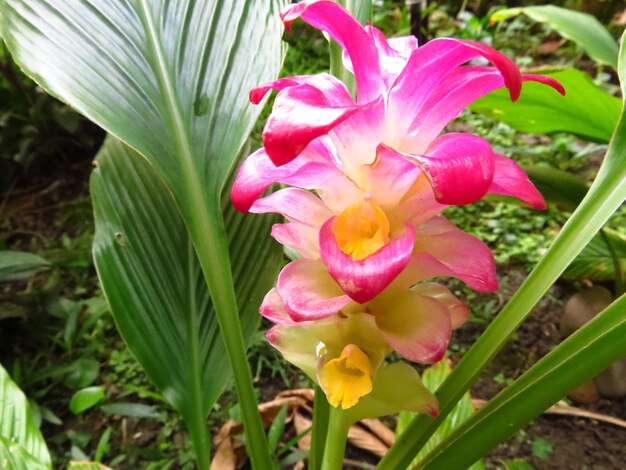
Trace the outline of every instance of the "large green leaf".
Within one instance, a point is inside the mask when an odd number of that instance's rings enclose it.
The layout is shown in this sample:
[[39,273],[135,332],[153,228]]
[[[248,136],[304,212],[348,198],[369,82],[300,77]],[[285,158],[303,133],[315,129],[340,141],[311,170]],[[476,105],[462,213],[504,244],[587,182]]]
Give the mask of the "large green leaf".
[[187,171],[197,171],[202,190],[218,198],[223,182],[259,111],[247,101],[249,90],[260,82],[273,79],[278,72],[282,58],[280,38],[282,33],[277,1],[203,0],[169,1],[165,0],[0,0],[0,23],[2,36],[17,63],[42,86],[142,154],[152,163],[180,201],[186,197]]
[[548,23],[555,30],[565,38],[573,41],[585,49],[586,53],[593,59],[599,62],[607,64],[615,68],[618,60],[618,50],[615,40],[603,25],[593,15],[551,5],[533,6],[500,10],[492,15],[491,21],[495,22],[510,18],[519,14],[524,13],[537,22]]
[[589,140],[606,142],[610,139],[620,114],[621,101],[593,83],[591,79],[584,73],[575,69],[568,69],[546,74],[558,80],[565,87],[566,95],[562,96],[550,88],[535,82],[525,82],[519,100],[513,104],[505,89],[497,90],[478,100],[470,106],[471,110],[492,117],[508,124],[520,132],[538,133],[568,132]]
[[[190,233],[193,247],[187,247],[189,258],[195,248],[214,305],[217,318],[233,373],[248,437],[247,444],[255,466],[271,465],[254,394],[241,328],[235,314],[237,307],[220,198],[224,182],[260,110],[248,103],[248,92],[254,85],[276,78],[282,61],[280,7],[284,0],[71,0],[0,0],[0,31],[16,62],[45,89],[62,99],[145,157],[170,189]],[[208,346],[192,343],[178,346],[195,351]],[[184,285],[185,293],[199,287],[199,279],[195,286]],[[199,465],[205,467],[209,456],[205,455]],[[194,427],[199,428],[203,417],[199,416]],[[206,364],[191,364],[194,369]],[[191,390],[198,393],[197,383]]]
[[27,279],[38,272],[49,269],[50,262],[32,253],[6,250],[0,250],[0,282],[6,282]]
[[45,442],[41,433],[32,418],[27,399],[21,390],[12,380],[4,368],[0,364],[0,469],[28,469],[51,468],[51,459]]
[[564,274],[564,277],[571,279],[589,279],[597,281],[610,281],[616,279],[615,261],[619,262],[622,266],[626,266],[626,236],[608,228],[604,228],[602,233],[598,233],[572,263]]
[[417,468],[434,469],[463,469],[562,398],[570,391],[585,381],[593,377],[615,361],[626,355],[626,295],[623,295],[600,314],[557,347],[511,385],[488,403],[485,407],[471,418],[441,445],[434,450]]
[[[163,394],[182,415],[190,427],[202,427],[209,410],[220,394],[231,375],[223,343],[197,257],[183,221],[169,192],[150,164],[116,139],[108,137],[96,160],[97,166],[92,175],[91,185],[96,225],[94,256],[101,282],[119,329],[134,354]],[[237,213],[225,198],[225,218],[230,240],[230,255],[235,269],[234,276],[241,321],[245,338],[249,339],[259,325],[258,307],[263,297],[274,281],[281,256],[280,248],[268,235],[273,219]]]
[[[531,310],[558,277],[606,222],[615,210],[620,207],[626,197],[626,114],[623,110],[600,170],[584,199],[567,222],[551,246],[509,302],[470,349],[437,391],[441,414],[434,420],[422,415],[416,417],[379,464],[380,470],[403,468],[410,463],[413,457],[427,441],[454,406],[524,320]],[[626,33],[622,37],[618,70],[623,94],[626,95]]]

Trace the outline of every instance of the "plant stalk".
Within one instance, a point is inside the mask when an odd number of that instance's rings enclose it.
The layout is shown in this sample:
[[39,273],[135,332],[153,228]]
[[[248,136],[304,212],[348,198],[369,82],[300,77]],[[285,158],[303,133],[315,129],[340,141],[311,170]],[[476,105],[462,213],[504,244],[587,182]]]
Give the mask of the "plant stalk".
[[320,470],[324,452],[324,444],[326,440],[328,431],[330,407],[323,391],[320,386],[315,386],[314,404],[313,413],[313,423],[310,448],[308,470]]
[[330,409],[328,429],[321,470],[341,470],[343,466],[344,457],[350,423],[347,420],[341,408],[330,407]]

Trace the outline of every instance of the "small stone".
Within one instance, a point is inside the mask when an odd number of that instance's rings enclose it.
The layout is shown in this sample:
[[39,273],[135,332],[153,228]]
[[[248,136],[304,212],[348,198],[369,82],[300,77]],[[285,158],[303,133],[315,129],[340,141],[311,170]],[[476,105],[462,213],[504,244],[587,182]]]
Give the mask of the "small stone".
[[598,375],[594,380],[597,387],[601,395],[610,398],[617,398],[626,396],[626,358],[623,358]]
[[574,403],[579,404],[590,404],[594,402],[599,399],[600,395],[597,387],[593,380],[589,380],[581,385],[573,391],[569,393],[569,397]]
[[612,293],[606,288],[599,286],[594,286],[582,290],[570,298],[567,302],[565,308],[565,313],[561,321],[561,333],[564,338],[570,335],[593,318],[613,301]]

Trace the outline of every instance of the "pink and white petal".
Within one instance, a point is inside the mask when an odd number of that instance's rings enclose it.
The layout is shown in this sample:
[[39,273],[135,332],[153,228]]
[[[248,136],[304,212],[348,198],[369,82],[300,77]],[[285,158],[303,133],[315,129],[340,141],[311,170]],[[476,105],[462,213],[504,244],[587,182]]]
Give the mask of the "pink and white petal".
[[261,315],[269,320],[273,323],[281,325],[297,325],[300,323],[293,321],[285,309],[281,298],[276,288],[272,288],[265,296],[259,310]]
[[250,101],[254,104],[258,104],[271,89],[280,91],[287,88],[305,84],[310,85],[321,91],[327,98],[331,102],[338,106],[350,106],[355,104],[353,99],[343,82],[332,75],[325,73],[310,75],[302,75],[287,77],[272,81],[256,87],[250,91]]
[[337,313],[351,301],[349,297],[345,295],[328,273],[323,264],[319,261],[304,259],[299,259],[288,264],[279,275],[276,288],[286,310],[290,317],[297,322],[317,320],[328,317]]
[[[408,132],[401,148],[410,153],[421,153],[425,147],[442,131],[449,122],[459,116],[464,109],[479,98],[495,90],[505,86],[505,79],[494,67],[472,66],[465,66],[456,69],[449,74],[441,83],[436,86],[408,128]],[[562,91],[560,84],[555,79],[543,80],[550,78],[533,75],[522,75],[522,81],[540,81]],[[536,78],[541,77],[542,81]]]
[[403,156],[396,154],[389,154],[383,158],[379,158],[369,167],[366,191],[372,195],[372,199],[381,207],[391,207],[396,209],[399,203],[403,198],[415,185],[422,172],[417,166],[410,162]]
[[386,119],[384,98],[380,97],[373,105],[356,114],[333,129],[329,134],[334,144],[336,154],[343,172],[358,185],[364,187],[365,175],[363,166],[371,164],[376,160],[376,149],[379,143],[384,141],[388,123]]
[[342,7],[333,1],[325,0],[305,0],[296,4],[289,5],[281,14],[285,26],[289,29],[290,24],[298,18],[302,18],[306,22],[315,28],[326,32],[349,53],[356,80],[358,103],[365,103],[373,100],[379,96],[383,89],[378,52],[374,42],[363,27]]
[[336,171],[335,173],[327,172],[323,178],[318,179],[315,183],[317,193],[326,206],[335,214],[339,214],[346,208],[363,200],[366,191],[357,185],[342,172]]
[[326,134],[340,123],[362,110],[364,106],[333,102],[324,92],[313,86],[307,84],[303,84],[284,89],[276,97],[273,109],[263,129],[263,140],[265,149],[272,162],[278,166],[288,163],[294,159],[316,138]]
[[544,198],[530,180],[524,170],[513,160],[503,155],[495,154],[495,168],[493,181],[488,191],[488,194],[495,194],[515,197],[523,201],[536,209],[546,209],[546,204]]
[[275,192],[264,198],[257,200],[249,211],[253,213],[277,213],[286,217],[289,221],[307,225],[309,227],[318,229],[327,220],[333,215],[326,205],[317,196],[306,190],[295,188],[286,188]]
[[370,301],[380,293],[402,272],[409,262],[413,248],[415,230],[410,224],[406,225],[402,233],[376,252],[363,260],[357,261],[350,256],[343,253],[337,244],[335,235],[332,231],[333,217],[324,224],[320,231],[320,250],[321,258],[330,275],[350,298],[359,303],[364,303]]
[[414,226],[418,226],[426,221],[442,212],[448,206],[441,204],[436,200],[433,189],[429,186],[428,189],[423,190],[415,194],[403,201],[400,210],[405,220],[409,220]]
[[414,253],[425,253],[434,257],[437,261],[450,270],[451,275],[461,280],[473,289],[483,292],[495,292],[498,288],[498,282],[495,269],[495,261],[492,253],[484,243],[475,237],[462,231],[451,222],[441,217],[435,217],[419,227],[415,238]]
[[334,174],[338,171],[332,162],[328,159],[323,147],[320,142],[314,140],[305,150],[299,158],[285,165],[278,167],[270,160],[263,148],[257,150],[246,159],[240,167],[231,191],[231,197],[233,204],[237,210],[243,213],[247,212],[257,198],[275,182],[311,189],[315,187],[315,180],[324,179],[328,173]]
[[463,63],[481,56],[484,57],[496,66],[511,94],[511,99],[516,100],[521,90],[521,76],[519,70],[513,61],[494,49],[479,43],[451,38],[438,38],[427,43],[415,50],[409,59],[405,68],[396,81],[391,90],[389,97],[389,117],[399,126],[398,133],[408,132],[407,126],[402,126],[403,122],[409,124],[421,113],[425,103],[435,92],[436,87],[446,76]]
[[450,339],[451,329],[451,323],[450,314],[447,307],[436,299],[427,296],[423,296],[416,292],[410,291],[379,304],[372,302],[369,309],[374,315],[378,326],[382,335],[392,348],[398,352],[404,358],[414,362],[423,363],[435,363],[443,358]]
[[[397,77],[402,71],[406,64],[412,52],[418,47],[417,38],[414,36],[406,36],[391,38],[387,39],[379,29],[367,24],[364,28],[374,41],[379,54],[382,76],[388,90]],[[344,49],[342,56],[343,65],[349,71],[354,72],[350,57]]]
[[250,209],[251,213],[279,213],[289,220],[290,224],[277,224],[273,226],[272,234],[279,243],[292,247],[307,258],[319,258],[319,247],[318,243],[319,229],[333,214],[323,202],[315,195],[305,190],[294,188],[285,188],[256,201]]
[[378,151],[381,158],[388,158],[399,154],[415,164],[426,173],[435,193],[435,198],[439,203],[447,205],[466,205],[477,201],[483,197],[491,185],[495,166],[493,150],[487,141],[475,135],[458,133],[448,133],[435,140],[428,149],[426,155],[417,155],[402,153],[383,145],[378,146]]
[[446,307],[450,315],[452,328],[456,328],[463,324],[469,317],[470,313],[469,307],[458,299],[448,288],[440,284],[430,282],[432,283],[422,283],[418,284],[411,289],[413,291],[425,297],[433,298],[438,301]]
[[309,259],[319,259],[319,245],[317,232],[313,233],[309,228],[301,224],[288,223],[284,224],[273,224],[271,231],[271,235],[276,241],[285,246],[292,248],[299,253],[301,257]]

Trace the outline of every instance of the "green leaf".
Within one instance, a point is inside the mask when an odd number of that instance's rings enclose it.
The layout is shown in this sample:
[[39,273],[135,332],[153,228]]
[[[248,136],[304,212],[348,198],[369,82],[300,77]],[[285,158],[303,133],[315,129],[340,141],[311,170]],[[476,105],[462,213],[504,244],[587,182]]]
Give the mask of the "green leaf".
[[573,212],[584,198],[588,191],[589,186],[583,179],[564,171],[541,165],[524,166],[524,168],[533,183],[541,193],[548,204],[554,204],[566,211]]
[[64,379],[64,384],[68,387],[74,389],[79,389],[84,388],[92,384],[97,378],[99,374],[100,368],[99,362],[93,359],[85,358],[81,358],[64,367],[60,367],[52,374],[67,374]]
[[0,364],[0,468],[17,469],[25,468],[26,469],[51,468],[51,459],[45,442],[41,433],[32,418],[27,399],[21,390],[12,380],[4,368]]
[[93,386],[91,387],[84,388],[76,392],[72,397],[69,403],[69,409],[75,414],[80,414],[87,410],[92,408],[100,402],[104,398],[105,392],[105,388],[102,386]]
[[287,418],[288,406],[284,405],[279,411],[271,425],[268,431],[268,444],[271,452],[276,453],[278,449],[278,444],[279,444],[285,429],[286,419]]
[[[613,249],[618,261],[622,266],[626,266],[626,236],[607,228],[603,228],[604,234],[598,233],[572,263],[564,274],[564,278],[581,280],[582,279],[588,279],[596,281],[610,281],[616,278],[615,262],[611,248]],[[607,246],[607,240],[611,247]]]
[[516,459],[512,460],[504,460],[500,462],[505,466],[506,470],[535,470],[534,467],[525,460],[521,459]]
[[6,250],[0,250],[0,283],[27,279],[39,272],[50,268],[50,262],[32,253]]
[[[558,401],[574,388],[592,377],[626,354],[626,343],[623,339],[626,334],[626,295],[623,295],[600,314],[554,349],[511,385],[488,403],[421,463],[419,468],[431,469],[450,468],[462,468],[484,454]],[[552,447],[544,441],[533,445],[533,452],[541,458],[547,458]]]
[[532,442],[531,450],[533,455],[534,456],[542,460],[547,460],[553,451],[553,447],[549,442],[544,439],[540,438],[535,438]]
[[0,437],[0,468],[10,470],[48,470],[52,468],[50,464],[45,464],[29,453],[20,445],[13,443],[2,437]]
[[512,103],[506,89],[497,90],[469,105],[471,110],[502,121],[519,131],[529,133],[543,133],[566,132],[574,134],[588,140],[608,142],[612,134],[620,115],[621,101],[593,83],[588,75],[575,69],[567,69],[545,74],[561,82],[567,93],[564,97],[549,87],[535,82],[525,82],[519,101]]
[[[169,188],[193,241],[178,256],[192,258],[194,248],[212,299],[227,353],[222,358],[223,365],[230,364],[245,421],[250,455],[254,465],[265,468],[271,465],[245,352],[243,335],[236,316],[237,305],[228,255],[228,244],[220,202],[224,183],[261,109],[250,104],[248,99],[250,88],[277,77],[284,53],[280,40],[283,30],[278,11],[285,0],[188,0],[184,2],[164,0],[75,0],[68,2],[53,0],[0,0],[0,31],[17,64],[41,86],[64,101],[144,156]],[[175,345],[194,360],[202,358],[217,340],[209,336],[206,343],[191,342]],[[224,373],[218,370],[216,384],[197,401],[196,411],[202,409],[223,386]],[[197,444],[200,467],[208,467],[208,441]],[[196,285],[185,285],[177,295],[196,289],[201,282],[194,271],[176,280],[193,279]],[[193,328],[207,335],[209,330],[193,321],[183,321],[173,331]],[[184,310],[192,320],[205,305],[184,303]],[[207,365],[194,362],[173,373],[180,378],[190,369],[198,371]],[[178,386],[165,391],[179,406],[183,400]],[[206,426],[202,413],[192,416],[187,413],[197,429]],[[202,394],[201,383],[195,382],[189,390],[195,395]],[[187,386],[200,375],[193,373],[182,380]],[[132,325],[122,326],[128,339]],[[139,251],[138,239],[128,241]],[[138,338],[135,352],[146,341]],[[110,266],[107,276],[114,276],[115,266]],[[149,330],[142,333],[158,335],[159,331]],[[173,311],[168,303],[160,308]],[[158,283],[154,287],[159,290],[165,287]],[[193,437],[207,432],[192,432]]]
[[[133,353],[165,397],[183,416],[187,424],[198,420],[202,423],[231,376],[222,339],[200,266],[184,223],[168,190],[150,165],[116,139],[108,137],[96,160],[97,168],[92,175],[90,186],[93,199],[96,228],[94,244],[94,258],[101,282],[119,330]],[[225,219],[230,241],[230,249],[241,322],[246,341],[250,340],[260,321],[258,310],[262,298],[274,282],[282,255],[280,247],[268,235],[271,225],[277,219],[237,213],[225,197]]]
[[140,418],[147,418],[158,419],[163,415],[156,407],[140,403],[122,402],[117,403],[113,403],[102,405],[100,408],[102,412],[112,415],[116,415]]
[[[426,444],[416,456],[411,465],[415,464],[425,457],[431,451],[442,441],[471,416],[474,414],[474,410],[469,392],[468,391],[463,397]],[[422,378],[423,383],[430,391],[434,393],[452,371],[449,361],[443,360],[430,367],[423,373]],[[395,435],[400,436],[413,419],[416,413],[403,411],[400,412]],[[469,467],[470,470],[477,470],[484,469],[484,464],[480,460]]]
[[68,470],[111,470],[110,468],[98,462],[82,461],[71,461],[68,467]]
[[500,10],[492,15],[491,21],[496,22],[508,19],[521,13],[525,14],[534,20],[541,23],[547,23],[563,37],[573,41],[584,49],[587,55],[598,62],[604,63],[616,68],[618,59],[618,49],[615,41],[606,28],[593,15],[551,5],[533,6]]
[[0,0],[2,35],[16,63],[41,86],[135,149],[151,162],[179,199],[184,199],[188,182],[182,168],[190,166],[199,174],[203,190],[218,198],[224,181],[260,110],[248,102],[250,88],[276,77],[282,60],[280,40],[283,31],[278,12],[279,1],[263,0],[253,2],[193,0],[182,2],[159,0],[74,0],[67,2],[52,0]]

